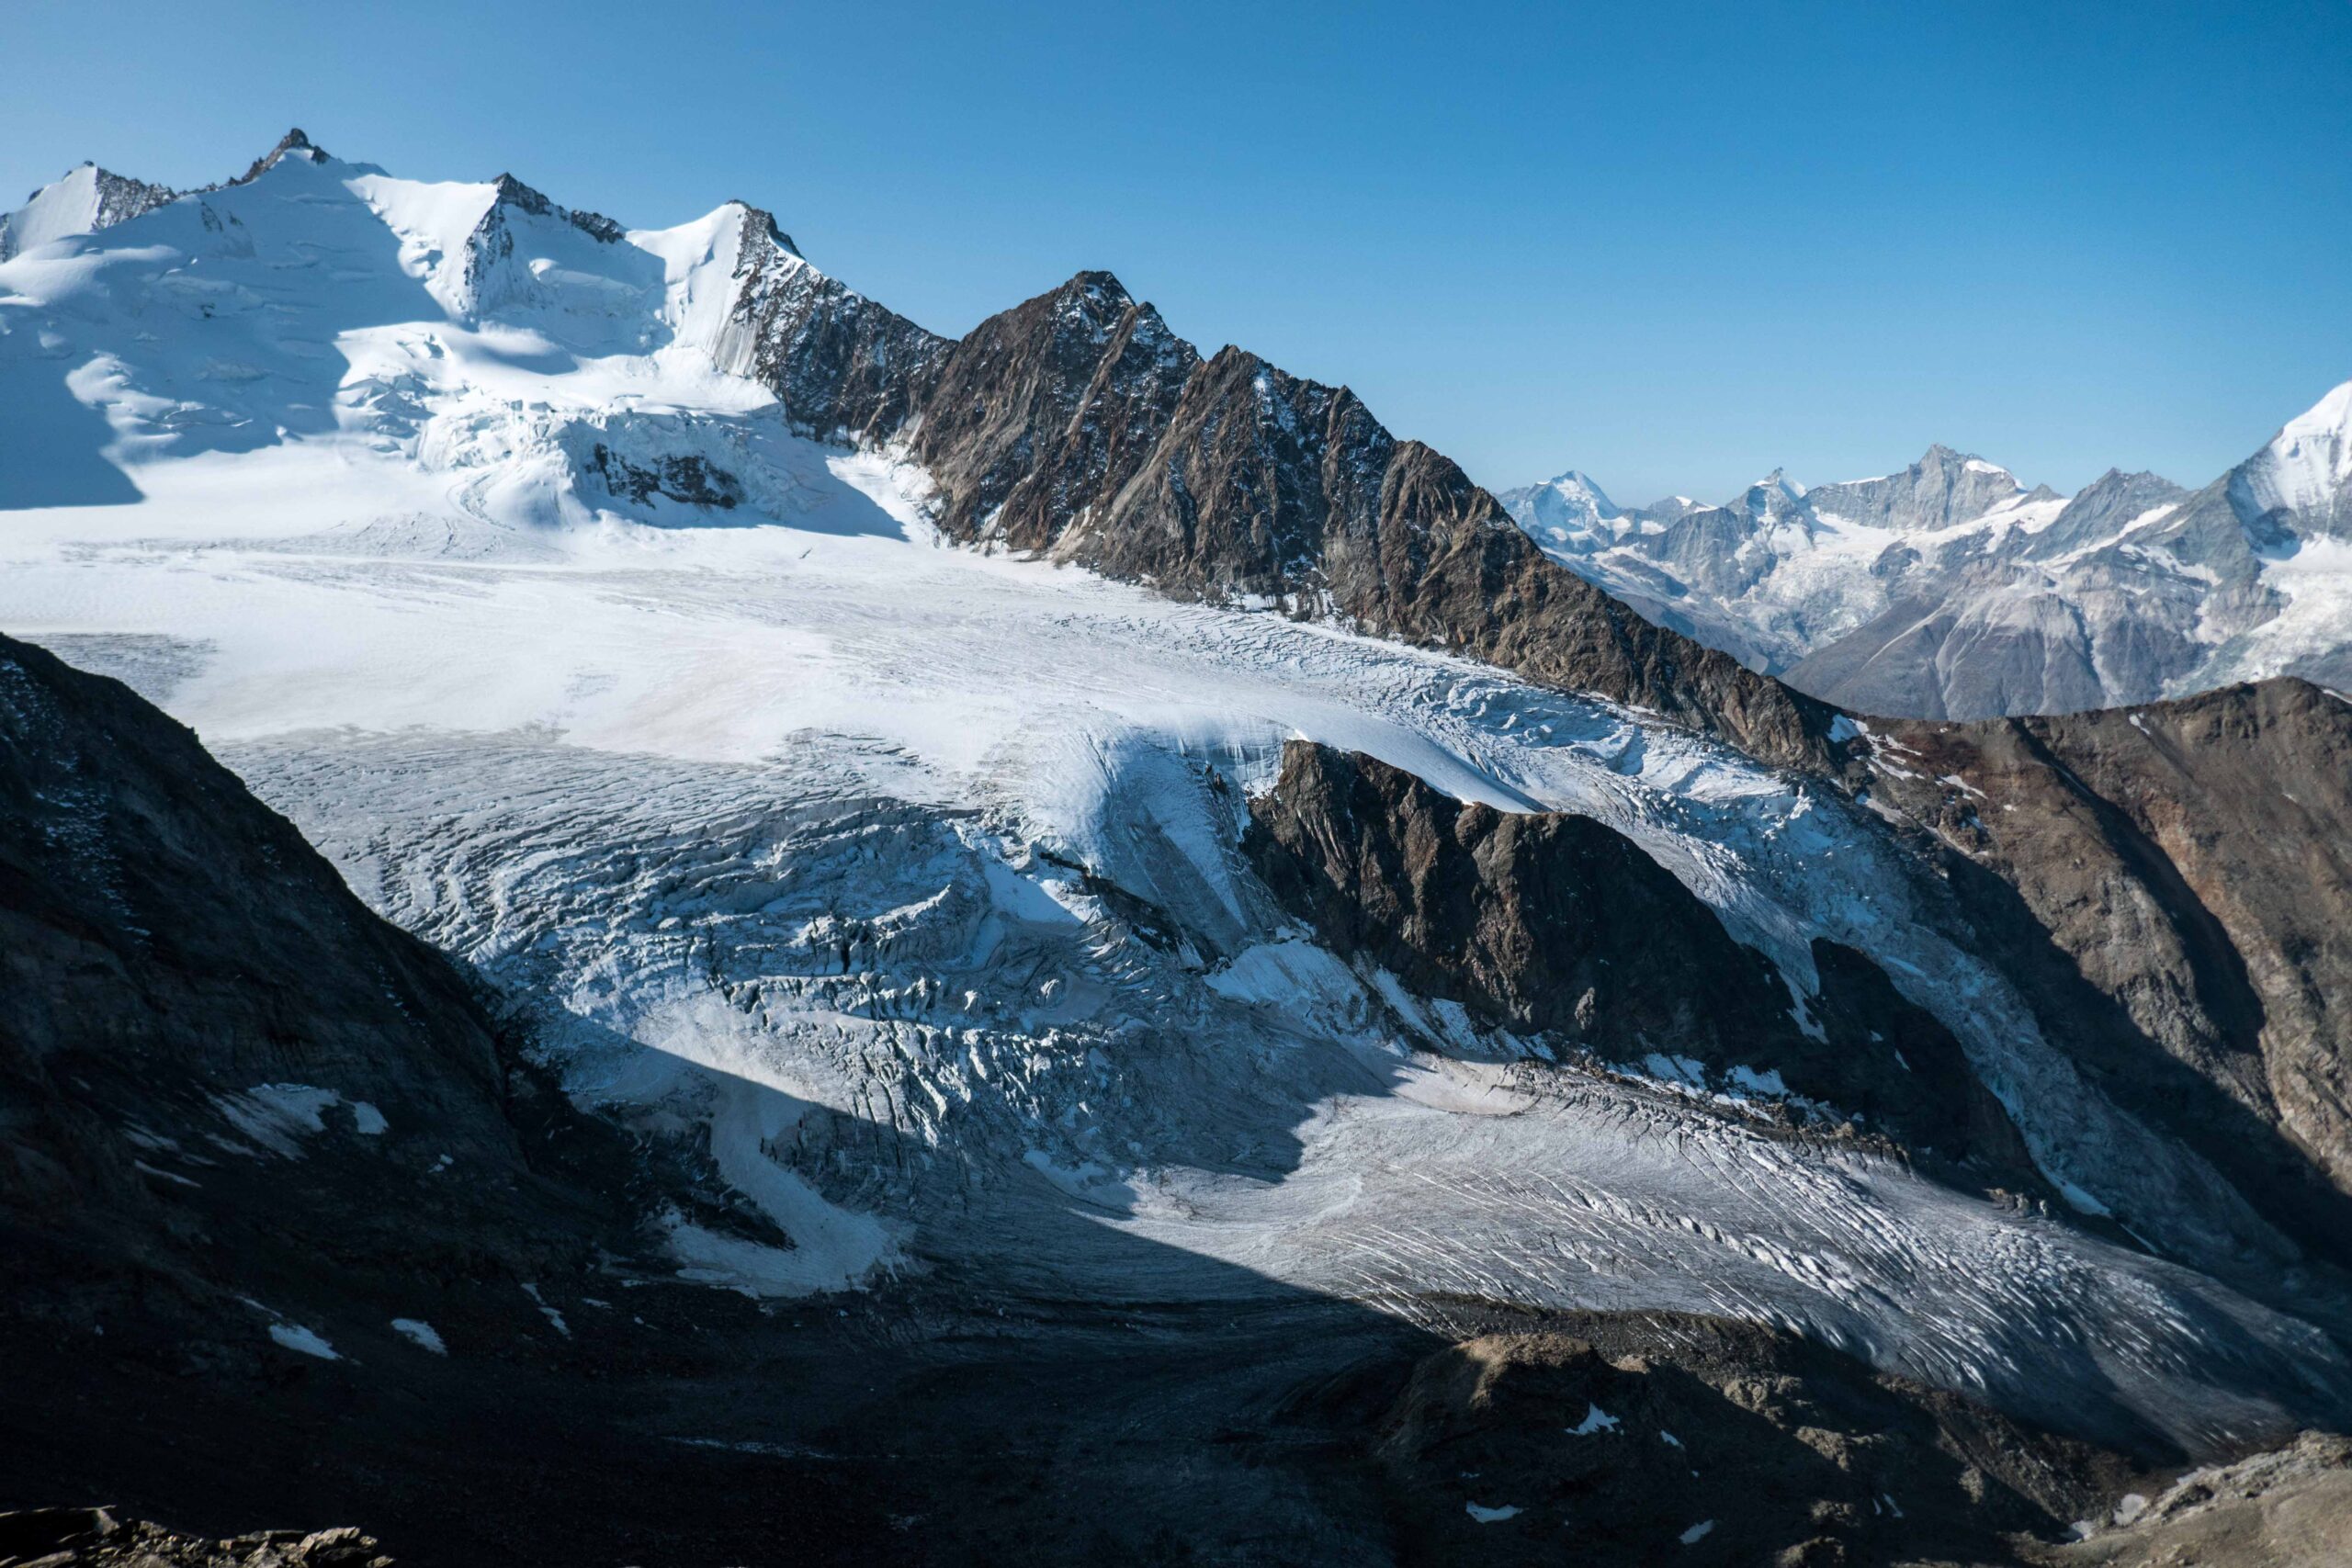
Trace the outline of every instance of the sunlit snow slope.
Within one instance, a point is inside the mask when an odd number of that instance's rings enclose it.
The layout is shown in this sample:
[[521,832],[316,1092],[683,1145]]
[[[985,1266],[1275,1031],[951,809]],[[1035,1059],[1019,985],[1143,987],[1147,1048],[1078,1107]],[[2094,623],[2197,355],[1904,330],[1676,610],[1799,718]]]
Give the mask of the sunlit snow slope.
[[[1920,1377],[2078,1427],[2141,1421],[2213,1446],[2344,1393],[2347,1371],[2319,1334],[2236,1295],[2212,1270],[2266,1267],[2266,1232],[2193,1157],[2151,1137],[2078,1079],[2013,996],[1921,908],[1894,852],[1857,807],[1640,715],[1532,687],[1477,666],[1269,615],[1185,606],[1073,570],[942,547],[925,524],[926,476],[890,455],[813,445],[740,366],[736,262],[758,213],[734,204],[678,229],[627,231],[513,184],[416,184],[297,148],[256,176],[0,265],[0,626],[132,682],[195,728],[390,917],[467,958],[541,1024],[542,1049],[575,1093],[655,1134],[707,1127],[720,1173],[799,1243],[773,1250],[674,1224],[678,1266],[692,1278],[786,1294],[940,1269],[980,1287],[1099,1299],[1230,1291],[1257,1277],[1435,1315],[1442,1292],[1552,1304],[1689,1307],[1792,1324]],[[2208,1273],[2106,1244],[2059,1218],[1958,1195],[1882,1156],[1738,1117],[1731,1086],[1575,1076],[1344,964],[1286,923],[1235,851],[1243,802],[1295,736],[1374,753],[1465,799],[1589,813],[1631,836],[1807,991],[1816,934],[1863,950],[1957,1033],[2055,1184]],[[1089,1237],[1160,1241],[1155,1274]]]

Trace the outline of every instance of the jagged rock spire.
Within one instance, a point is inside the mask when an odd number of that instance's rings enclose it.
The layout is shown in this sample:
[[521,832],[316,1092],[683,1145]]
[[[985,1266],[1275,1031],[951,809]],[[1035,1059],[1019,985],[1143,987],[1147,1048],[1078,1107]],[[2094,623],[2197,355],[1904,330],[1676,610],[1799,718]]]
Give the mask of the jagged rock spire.
[[301,152],[314,162],[325,160],[329,155],[325,151],[312,143],[302,130],[294,127],[288,130],[273,148],[254,163],[243,175],[229,183],[242,186],[255,179],[289,153]]

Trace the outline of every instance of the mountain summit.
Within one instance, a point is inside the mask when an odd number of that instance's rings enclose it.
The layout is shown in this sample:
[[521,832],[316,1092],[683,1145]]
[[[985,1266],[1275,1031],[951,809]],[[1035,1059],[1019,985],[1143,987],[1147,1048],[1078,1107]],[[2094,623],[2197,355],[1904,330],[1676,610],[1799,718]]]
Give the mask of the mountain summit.
[[167,188],[130,179],[85,163],[53,183],[32,193],[25,206],[0,218],[0,262],[54,241],[112,227],[174,199],[175,193]]

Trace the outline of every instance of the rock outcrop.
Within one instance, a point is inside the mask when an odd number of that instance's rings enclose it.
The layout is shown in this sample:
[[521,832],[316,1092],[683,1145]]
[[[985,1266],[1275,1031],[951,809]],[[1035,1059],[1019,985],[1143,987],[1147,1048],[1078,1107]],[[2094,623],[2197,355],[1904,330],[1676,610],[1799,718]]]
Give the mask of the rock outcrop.
[[1350,390],[1295,378],[1234,346],[1204,358],[1106,273],[1093,271],[983,322],[957,343],[931,334],[810,269],[770,224],[745,246],[737,321],[750,344],[742,367],[773,389],[805,431],[904,449],[938,480],[937,523],[950,538],[1042,554],[1188,599],[1261,604],[1485,660],[1546,684],[1649,707],[1779,764],[1833,766],[1832,710],[1643,617],[1548,558],[1456,465],[1420,443],[1396,439]]
[[1592,818],[1567,813],[1506,813],[1444,796],[1414,775],[1366,756],[1291,741],[1274,788],[1253,801],[1244,850],[1277,898],[1339,953],[1385,968],[1414,994],[1459,1004],[1483,1026],[1556,1042],[1560,1050],[1657,1072],[1659,1059],[1734,1089],[1775,1083],[1918,1150],[2014,1183],[2032,1183],[2031,1166],[2007,1115],[1972,1072],[1959,1043],[1931,1017],[1903,1000],[1883,974],[1863,955],[1823,940],[1813,944],[1821,989],[1803,998],[1770,959],[1733,940],[1714,912],[1623,835]]
[[2086,1513],[2103,1513],[2130,1473],[2113,1456],[2024,1428],[1957,1397],[1877,1373],[1837,1352],[1760,1326],[1674,1314],[1562,1314],[1519,1332],[1490,1332],[1424,1359],[1381,1419],[1381,1449],[1411,1559],[1427,1562],[1856,1564],[1901,1562],[2008,1562],[2037,1541],[2054,1544]]
[[70,235],[99,231],[140,216],[175,198],[176,193],[168,187],[120,175],[86,163],[53,183],[31,193],[24,208],[0,216],[0,264],[23,252]]
[[[182,1298],[192,1314],[242,1321],[242,1337],[311,1343],[291,1314],[300,1301],[424,1279],[455,1280],[576,1266],[629,1235],[626,1168],[601,1134],[517,1063],[467,981],[445,957],[369,912],[288,822],[260,804],[185,730],[116,682],[74,671],[40,649],[0,637],[0,1247],[35,1282],[12,1292],[11,1311],[66,1326],[157,1289]],[[605,1190],[567,1178],[569,1153],[605,1160]]]
[[1982,949],[2005,968],[2040,1016],[2044,1035],[2073,1052],[2115,1101],[2205,1156],[2269,1222],[2325,1260],[2352,1257],[2352,704],[2303,682],[2285,678],[2140,708],[1956,725],[1910,724],[1873,728],[1867,789],[1934,833],[1949,882],[1973,922]]
[[2352,1438],[2311,1431],[2283,1448],[2188,1472],[2161,1488],[2129,1492],[2101,1516],[2079,1522],[2086,1537],[2077,1543],[2032,1555],[2033,1561],[2059,1568],[2185,1568],[2195,1563],[2222,1568],[2329,1568],[2352,1561]]
[[396,1560],[381,1551],[377,1541],[351,1526],[319,1531],[272,1530],[217,1540],[197,1538],[143,1520],[119,1519],[106,1507],[63,1507],[0,1512],[0,1568],[391,1568]]

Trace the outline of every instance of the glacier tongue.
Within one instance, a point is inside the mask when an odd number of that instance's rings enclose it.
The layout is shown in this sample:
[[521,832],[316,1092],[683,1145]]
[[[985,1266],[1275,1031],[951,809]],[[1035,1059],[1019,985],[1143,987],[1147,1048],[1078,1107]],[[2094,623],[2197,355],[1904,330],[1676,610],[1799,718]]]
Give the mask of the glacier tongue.
[[[1442,1327],[1444,1294],[1545,1305],[1709,1311],[1797,1327],[1900,1371],[2080,1427],[2154,1420],[2199,1447],[2267,1424],[2301,1362],[2335,1364],[2321,1337],[2193,1274],[1933,1186],[1882,1156],[1833,1153],[1689,1111],[1677,1099],[1513,1061],[1455,1061],[1417,1054],[1396,1032],[1374,987],[1284,932],[1260,900],[1223,956],[1146,938],[1062,859],[898,749],[803,734],[765,764],[710,764],[596,751],[524,736],[345,738],[310,732],[237,745],[230,756],[391,916],[473,960],[508,996],[539,1002],[541,1050],[578,1096],[649,1131],[704,1125],[722,1171],[806,1244],[804,1260],[681,1255],[689,1274],[774,1292],[935,1267],[1053,1299],[1162,1300],[1244,1289],[1250,1278],[1344,1294]],[[1201,874],[1173,835],[1134,848],[1130,873],[1178,889]],[[1204,775],[1180,768],[1159,799],[1163,819],[1220,810]],[[2054,1345],[2097,1345],[2106,1390],[2091,1405]],[[1110,1237],[1121,1231],[1162,1244],[1148,1277]],[[1105,1226],[1100,1250],[1066,1222],[1073,1207]]]

